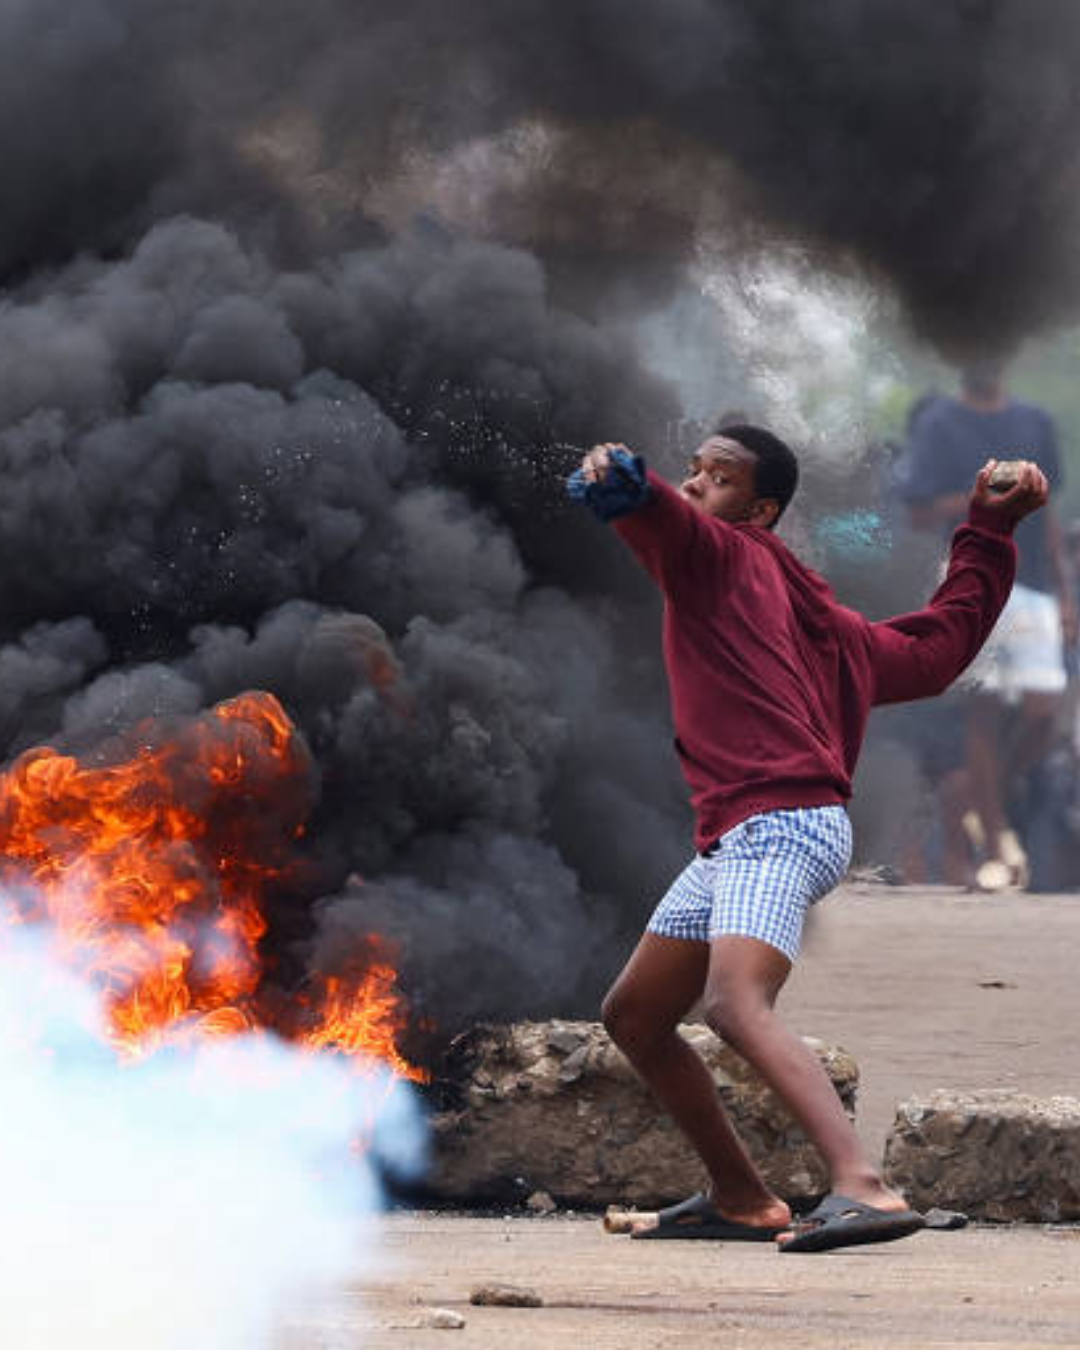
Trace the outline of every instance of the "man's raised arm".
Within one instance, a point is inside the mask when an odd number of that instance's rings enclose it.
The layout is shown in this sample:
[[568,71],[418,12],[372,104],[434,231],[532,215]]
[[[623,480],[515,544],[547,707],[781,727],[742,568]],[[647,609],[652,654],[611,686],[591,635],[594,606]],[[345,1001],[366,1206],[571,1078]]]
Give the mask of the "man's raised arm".
[[1010,593],[1016,569],[1016,546],[1011,537],[1018,521],[1044,506],[1050,493],[1047,479],[1036,465],[1028,461],[1011,461],[1006,465],[990,459],[979,473],[969,500],[968,520],[954,534],[947,576],[925,609],[870,626],[876,682],[875,703],[904,701],[939,694],[953,682],[973,660],[989,636]]

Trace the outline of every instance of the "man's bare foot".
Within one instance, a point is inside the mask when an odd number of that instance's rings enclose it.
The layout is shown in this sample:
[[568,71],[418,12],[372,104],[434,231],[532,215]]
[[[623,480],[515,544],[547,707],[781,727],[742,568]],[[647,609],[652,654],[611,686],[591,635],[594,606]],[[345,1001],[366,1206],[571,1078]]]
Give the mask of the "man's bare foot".
[[903,1196],[890,1188],[876,1175],[865,1178],[836,1178],[831,1188],[833,1192],[871,1206],[884,1212],[904,1211],[910,1208]]

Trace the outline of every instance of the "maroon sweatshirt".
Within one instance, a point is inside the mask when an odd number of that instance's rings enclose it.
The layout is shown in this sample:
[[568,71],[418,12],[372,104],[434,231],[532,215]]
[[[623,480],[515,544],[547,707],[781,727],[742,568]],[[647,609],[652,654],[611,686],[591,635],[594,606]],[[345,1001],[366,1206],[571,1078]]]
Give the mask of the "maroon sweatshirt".
[[823,579],[800,562],[773,532],[748,524],[730,524],[703,514],[655,474],[650,473],[651,501],[614,525],[665,594],[663,647],[671,694],[677,748],[696,815],[695,845],[701,850],[749,816],[767,810],[837,804],[847,799],[871,706],[940,694],[964,670],[982,647],[1010,593],[1017,560],[1011,522],[975,504],[954,537],[947,576],[925,609],[876,623],[839,604]]

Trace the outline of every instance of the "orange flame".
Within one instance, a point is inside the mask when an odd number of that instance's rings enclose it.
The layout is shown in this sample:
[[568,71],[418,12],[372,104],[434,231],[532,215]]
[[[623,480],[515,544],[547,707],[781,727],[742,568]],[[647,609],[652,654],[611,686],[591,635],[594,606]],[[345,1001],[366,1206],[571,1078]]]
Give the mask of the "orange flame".
[[396,973],[391,966],[373,965],[356,981],[335,977],[326,978],[322,1001],[322,1014],[318,1025],[303,1036],[302,1041],[307,1047],[317,1050],[333,1048],[347,1055],[371,1055],[373,1046],[378,1047],[377,1057],[388,1064],[396,1075],[423,1082],[427,1075],[404,1060],[396,1048],[395,1039],[400,1027],[400,1001],[395,989]]
[[[143,742],[134,753],[107,763],[87,763],[45,747],[25,752],[0,778],[0,882],[14,899],[11,921],[49,924],[61,957],[88,976],[102,992],[109,1040],[124,1057],[141,1057],[164,1045],[260,1029],[256,996],[263,974],[258,945],[267,928],[262,906],[265,887],[286,875],[289,845],[301,833],[310,803],[310,761],[282,705],[268,692],[255,691],[220,704],[157,745],[160,731],[150,724],[139,729]],[[327,980],[318,998],[304,1000],[310,1021],[295,1037],[312,1050],[330,1046],[356,1059],[382,1059],[398,1076],[423,1077],[396,1050],[405,1015],[392,966],[373,963],[355,980]]]

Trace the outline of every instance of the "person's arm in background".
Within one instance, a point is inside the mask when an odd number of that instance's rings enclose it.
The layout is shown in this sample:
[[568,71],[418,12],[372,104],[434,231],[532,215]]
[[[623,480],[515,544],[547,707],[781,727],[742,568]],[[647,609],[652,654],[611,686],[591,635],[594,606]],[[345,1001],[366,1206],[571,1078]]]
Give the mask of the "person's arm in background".
[[1060,519],[1052,501],[1047,503],[1046,535],[1047,545],[1055,591],[1060,607],[1063,640],[1067,649],[1075,646],[1080,635],[1080,618],[1073,581],[1066,560],[1064,542]]
[[1014,486],[1004,493],[991,491],[990,475],[997,461],[990,460],[980,472],[969,500],[968,520],[954,535],[947,576],[925,609],[868,626],[875,679],[875,704],[913,700],[942,693],[974,659],[989,635],[1011,591],[1016,565],[1016,547],[1011,537],[1018,520],[1044,506],[1050,490],[1045,476],[1035,464],[1025,463]]
[[[1078,611],[1073,577],[1068,566],[1061,522],[1052,496],[1046,507],[1046,547],[1054,589],[1060,608],[1063,641],[1067,651],[1074,647],[1080,634],[1080,615]],[[1044,433],[1046,470],[1052,492],[1058,492],[1062,485],[1062,463],[1055,424],[1048,414],[1045,419]]]

